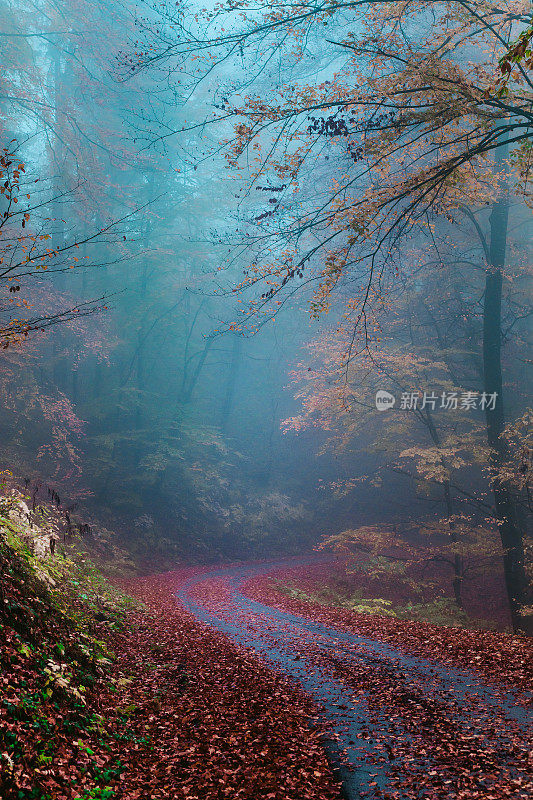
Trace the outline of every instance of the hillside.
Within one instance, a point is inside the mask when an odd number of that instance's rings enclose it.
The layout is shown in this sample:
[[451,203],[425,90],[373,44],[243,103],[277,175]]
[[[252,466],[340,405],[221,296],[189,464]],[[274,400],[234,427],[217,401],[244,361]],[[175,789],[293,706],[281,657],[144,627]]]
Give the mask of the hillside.
[[171,594],[162,601],[145,578],[139,584],[146,606],[126,595],[111,584],[76,545],[57,542],[52,555],[48,541],[55,536],[52,523],[28,532],[20,499],[4,500],[0,525],[0,629],[2,675],[0,693],[0,795],[3,800],[107,800],[114,798],[256,798],[259,792],[272,800],[338,797],[338,790],[319,743],[318,731],[311,729],[312,705],[288,680],[274,675],[252,657],[178,608]]

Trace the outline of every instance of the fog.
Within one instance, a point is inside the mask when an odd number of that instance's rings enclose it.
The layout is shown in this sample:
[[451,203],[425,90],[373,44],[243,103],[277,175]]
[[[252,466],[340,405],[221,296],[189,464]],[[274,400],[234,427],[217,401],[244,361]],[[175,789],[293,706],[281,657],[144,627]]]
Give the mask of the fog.
[[[2,356],[2,462],[19,477],[55,489],[75,518],[112,534],[140,560],[167,563],[178,557],[200,562],[307,552],[327,537],[366,526],[392,526],[410,541],[450,519],[494,530],[484,408],[437,411],[425,420],[399,407],[402,393],[436,394],[489,391],[483,353],[485,265],[495,227],[494,197],[482,199],[480,186],[466,186],[465,198],[389,232],[389,262],[381,251],[368,260],[367,242],[348,213],[350,198],[375,186],[370,169],[351,179],[363,156],[358,151],[384,120],[349,132],[341,112],[300,105],[282,156],[295,160],[303,133],[315,137],[307,162],[292,174],[278,162],[254,174],[253,145],[266,154],[276,137],[266,125],[237,155],[230,155],[240,118],[258,126],[254,97],[267,104],[278,90],[295,100],[308,84],[337,91],[353,57],[334,42],[364,24],[348,11],[331,21],[326,41],[319,27],[310,26],[302,56],[295,57],[280,32],[251,41],[250,49],[213,45],[212,65],[196,67],[191,39],[216,41],[225,24],[215,17],[203,30],[193,8],[162,4],[3,2],[0,47],[4,67],[0,81],[2,146],[24,167],[18,194],[29,213],[23,241],[13,233],[6,241],[4,319],[7,332],[19,315],[32,322],[20,341],[12,340]],[[505,422],[523,421],[532,391],[526,373],[530,363],[529,282],[530,211],[527,198],[511,191],[501,326]],[[338,180],[347,226],[333,230],[350,255],[325,273],[328,262],[330,179]],[[358,302],[353,300],[365,286],[372,286],[364,319],[366,345],[343,361]],[[269,274],[261,265],[293,248],[306,257],[288,267],[287,279],[269,296]],[[375,395],[380,388],[396,395],[394,411],[376,410]],[[486,152],[493,183],[507,144]],[[519,444],[512,464],[530,471],[526,445]],[[419,38],[431,23],[427,15],[411,23],[410,36]],[[371,74],[370,62],[358,55],[361,75]],[[398,181],[398,171],[381,180]],[[429,164],[428,152],[416,158]],[[258,268],[257,284],[248,278]]]

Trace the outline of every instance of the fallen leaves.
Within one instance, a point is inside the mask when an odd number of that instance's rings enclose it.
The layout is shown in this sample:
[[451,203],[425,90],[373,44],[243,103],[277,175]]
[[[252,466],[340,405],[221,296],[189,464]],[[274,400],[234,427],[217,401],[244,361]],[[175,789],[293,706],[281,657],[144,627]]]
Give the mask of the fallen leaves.
[[[129,611],[115,629],[105,621],[95,623],[95,633],[114,658],[104,665],[93,662],[93,674],[80,675],[72,661],[72,630],[63,619],[43,622],[44,603],[11,584],[3,591],[17,619],[31,607],[33,639],[26,641],[17,631],[4,626],[0,696],[2,799],[24,800],[37,791],[59,800],[94,797],[110,800],[223,800],[333,800],[340,795],[322,744],[326,716],[290,675],[312,674],[316,686],[339,686],[339,695],[328,699],[339,721],[346,723],[344,740],[371,768],[359,796],[396,800],[401,797],[437,800],[497,800],[527,797],[532,784],[526,767],[527,735],[520,722],[509,717],[502,699],[505,690],[512,689],[522,704],[527,701],[530,644],[521,639],[503,634],[459,630],[311,605],[280,593],[268,569],[245,583],[247,595],[272,608],[265,609],[241,594],[225,573],[208,575],[208,568],[183,569],[128,581],[128,591],[146,604],[147,612]],[[459,666],[490,681],[490,704],[473,680],[455,691],[453,676]],[[174,593],[183,586],[193,606],[207,612],[221,631],[208,627],[178,603]],[[288,676],[249,649],[258,642],[278,652]],[[428,660],[429,667],[414,673],[408,666],[411,655]],[[292,568],[291,577],[305,579],[307,567]],[[302,615],[290,623],[276,609]],[[405,656],[388,657],[379,642]],[[451,690],[442,685],[441,672],[451,675]],[[351,728],[354,714],[363,715],[364,724]],[[241,645],[232,642],[225,629],[240,637]],[[334,632],[327,640],[321,622]],[[24,751],[17,749],[14,740],[24,743]]]
[[481,676],[486,680],[512,691],[526,703],[533,690],[533,643],[531,639],[502,632],[473,630],[435,625],[430,623],[410,621],[370,614],[358,614],[346,609],[310,603],[284,594],[279,588],[279,584],[295,582],[307,589],[315,582],[327,578],[328,568],[321,564],[294,567],[289,566],[251,578],[243,589],[248,596],[265,604],[350,631],[362,636],[368,636],[397,648],[405,653],[431,659],[447,666],[469,670]]
[[[146,737],[150,744],[143,760],[135,743],[124,743],[120,758],[126,763],[135,762],[135,768],[124,775],[122,790],[128,798],[141,797],[149,786],[150,798],[218,798],[250,800],[262,797],[278,800],[325,800],[338,798],[339,792],[320,742],[319,731],[309,723],[314,709],[308,698],[289,680],[273,673],[253,655],[231,643],[228,638],[198,622],[178,605],[174,597],[177,588],[194,570],[181,571],[139,579],[128,583],[128,591],[144,602],[152,613],[135,617],[135,640],[128,634],[121,635],[113,643],[119,670],[133,682],[122,686],[121,703],[135,702],[139,713],[129,716],[129,729],[136,739]],[[155,697],[159,704],[158,713],[148,714]],[[116,702],[112,694],[102,699],[105,707]]]

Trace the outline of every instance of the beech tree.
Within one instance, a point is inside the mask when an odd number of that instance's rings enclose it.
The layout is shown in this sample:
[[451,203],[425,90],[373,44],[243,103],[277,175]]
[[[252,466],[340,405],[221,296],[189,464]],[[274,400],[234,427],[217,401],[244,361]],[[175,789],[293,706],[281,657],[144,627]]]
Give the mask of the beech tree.
[[[80,247],[90,242],[103,242],[113,236],[114,222],[106,231],[98,230],[91,235],[74,237],[53,247],[52,240],[55,229],[55,221],[43,219],[43,209],[49,212],[56,196],[45,179],[38,188],[37,199],[31,199],[39,179],[26,172],[26,165],[18,158],[16,142],[11,142],[9,147],[0,151],[0,210],[0,274],[7,297],[0,306],[0,346],[5,349],[11,344],[19,343],[32,333],[104,309],[104,298],[57,308],[53,295],[42,286],[41,276],[67,272],[78,265],[83,266],[85,259],[79,255]],[[32,292],[23,291],[31,285]]]
[[[440,562],[450,564],[456,603],[462,606],[462,583],[471,570],[472,555],[481,558],[480,525],[497,532],[497,513],[485,480],[490,454],[484,435],[483,406],[496,404],[483,394],[483,368],[479,344],[482,333],[483,290],[485,275],[483,260],[476,262],[480,249],[465,231],[454,249],[441,231],[437,255],[433,247],[419,252],[411,249],[401,279],[391,291],[387,313],[383,315],[373,346],[345,366],[343,358],[351,331],[341,324],[316,338],[292,374],[301,413],[285,422],[287,432],[316,427],[329,431],[330,445],[340,457],[347,452],[354,461],[370,450],[380,465],[375,471],[334,485],[341,494],[355,490],[362,484],[383,494],[393,472],[406,478],[406,490],[427,496],[438,519],[429,525],[422,507],[418,525],[437,537]],[[502,328],[513,357],[508,367],[507,385],[513,388],[511,415],[516,416],[528,401],[527,386],[522,386],[520,363],[527,358],[528,295],[524,296],[523,252],[515,247],[513,263],[508,265],[506,286],[503,298]],[[519,514],[530,512],[531,451],[526,434],[528,423],[524,417],[504,433],[511,459],[496,479],[512,493]],[[384,413],[376,408],[374,399],[379,389],[395,393],[396,405]],[[491,536],[486,536],[486,567],[490,566],[495,554]]]
[[[436,224],[470,215],[483,243],[485,270],[483,329],[478,344],[483,361],[483,390],[498,397],[494,408],[485,408],[495,509],[501,537],[507,587],[515,629],[531,629],[531,592],[524,565],[525,523],[515,494],[497,478],[510,457],[503,438],[505,425],[501,353],[502,284],[505,279],[509,203],[511,195],[529,202],[532,148],[530,6],[521,0],[499,7],[485,0],[437,3],[368,1],[276,4],[263,11],[245,1],[230,2],[189,20],[183,10],[167,13],[165,28],[145,29],[145,42],[132,62],[132,70],[168,65],[171,70],[188,60],[190,80],[213,86],[213,112],[204,119],[202,131],[223,123],[228,167],[245,178],[239,203],[244,220],[240,240],[232,250],[243,259],[243,278],[232,289],[240,295],[242,307],[238,328],[253,332],[299,292],[310,292],[308,310],[315,318],[332,309],[349,335],[337,353],[343,389],[351,362],[372,350],[390,289],[401,277],[402,254],[408,242],[435,237]],[[479,210],[490,209],[485,232],[475,216]],[[256,191],[265,192],[267,203],[252,202]],[[201,36],[198,25],[207,22],[211,37]]]

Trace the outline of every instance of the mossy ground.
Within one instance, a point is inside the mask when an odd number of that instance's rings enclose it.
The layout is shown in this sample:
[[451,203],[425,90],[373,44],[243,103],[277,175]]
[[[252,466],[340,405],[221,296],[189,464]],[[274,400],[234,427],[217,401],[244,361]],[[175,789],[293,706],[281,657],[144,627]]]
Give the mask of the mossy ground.
[[69,786],[84,800],[102,800],[113,797],[114,791],[110,784],[121,775],[122,764],[113,756],[111,743],[116,731],[99,712],[97,686],[102,679],[110,679],[114,656],[106,640],[110,631],[124,629],[127,611],[140,605],[109,584],[86,556],[78,552],[74,543],[67,549],[58,544],[54,555],[38,558],[32,553],[23,531],[6,516],[0,516],[0,657],[2,672],[0,691],[0,796],[5,800],[51,800],[70,794]]
[[470,618],[463,610],[459,608],[452,598],[443,597],[424,602],[417,601],[397,602],[388,599],[365,596],[362,591],[327,584],[307,591],[293,583],[276,582],[276,586],[278,590],[289,597],[308,603],[341,608],[363,614],[375,614],[407,620],[427,622],[434,624],[472,629],[486,629],[491,627],[489,622]]
[[0,519],[0,629],[2,679],[0,683],[0,800],[169,800],[222,800],[255,800],[259,797],[335,800],[339,789],[325,758],[310,701],[289,682],[236,646],[223,635],[209,630],[175,602],[175,591],[196,568],[129,580],[128,589],[139,599],[135,601],[112,586],[78,544],[56,544],[55,554],[36,559],[10,519]]

